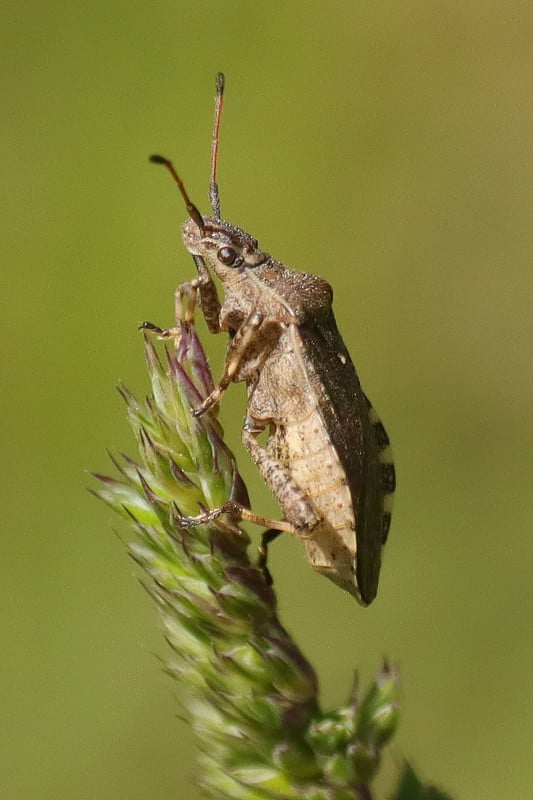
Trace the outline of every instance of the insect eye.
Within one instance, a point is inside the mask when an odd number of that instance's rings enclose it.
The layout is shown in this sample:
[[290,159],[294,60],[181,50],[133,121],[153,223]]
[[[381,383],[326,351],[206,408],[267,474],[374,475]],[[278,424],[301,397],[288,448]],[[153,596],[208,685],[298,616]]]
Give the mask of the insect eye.
[[223,246],[218,250],[217,255],[218,260],[222,263],[227,266],[232,266],[235,262],[237,258],[237,252],[231,247],[227,246]]

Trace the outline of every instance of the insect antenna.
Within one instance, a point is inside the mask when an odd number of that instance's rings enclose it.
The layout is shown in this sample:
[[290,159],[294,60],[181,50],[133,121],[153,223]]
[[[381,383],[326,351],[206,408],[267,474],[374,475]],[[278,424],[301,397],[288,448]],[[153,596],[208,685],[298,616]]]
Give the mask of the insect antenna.
[[211,155],[211,177],[209,187],[209,195],[211,207],[216,220],[221,218],[220,199],[219,190],[217,180],[217,173],[219,142],[220,125],[223,103],[223,99],[225,79],[223,72],[218,72],[216,78],[215,114],[214,118]]
[[191,201],[182,181],[170,160],[160,155],[152,155],[149,159],[151,163],[160,164],[164,165],[167,168],[177,184],[180,192],[185,202],[186,207],[190,217],[195,221],[203,236],[205,232],[205,228],[202,216],[199,210]]

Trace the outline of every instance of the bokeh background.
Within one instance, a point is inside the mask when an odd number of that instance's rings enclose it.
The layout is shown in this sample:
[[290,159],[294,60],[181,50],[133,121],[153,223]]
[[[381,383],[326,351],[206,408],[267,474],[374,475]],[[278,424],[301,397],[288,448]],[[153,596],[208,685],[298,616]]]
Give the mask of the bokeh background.
[[[3,798],[194,798],[194,744],[186,723],[178,718],[176,691],[153,655],[166,653],[156,615],[114,530],[113,514],[87,494],[88,469],[108,470],[105,448],[135,452],[115,385],[120,378],[141,395],[147,388],[138,321],[172,322],[174,286],[195,272],[178,238],[185,211],[170,177],[146,162],[150,152],[172,155],[196,204],[206,210],[214,75],[221,68],[228,78],[219,167],[223,212],[287,264],[321,274],[335,286],[337,319],[364,383],[393,440],[399,476],[397,503],[378,599],[367,611],[307,567],[298,543],[287,537],[271,549],[283,620],[320,673],[324,707],[344,701],[356,666],[366,686],[386,655],[401,664],[403,691],[401,726],[379,785],[384,798],[404,756],[456,798],[524,798],[533,796],[533,727],[532,352],[533,6],[524,0],[406,2],[172,2],[51,3],[6,5],[1,20],[2,150],[2,504],[0,793]],[[230,442],[235,445],[257,512],[276,514],[276,506],[239,445],[239,431],[244,411],[243,387],[232,387],[221,411]],[[202,331],[217,373],[225,344]]]

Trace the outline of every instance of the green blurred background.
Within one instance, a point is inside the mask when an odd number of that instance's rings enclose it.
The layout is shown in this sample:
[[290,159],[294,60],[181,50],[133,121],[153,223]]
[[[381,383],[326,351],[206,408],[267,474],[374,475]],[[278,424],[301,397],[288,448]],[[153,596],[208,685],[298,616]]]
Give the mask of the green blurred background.
[[[533,5],[528,2],[279,2],[177,2],[91,4],[75,2],[6,5],[1,21],[2,141],[3,499],[0,795],[4,798],[195,798],[192,735],[178,714],[176,691],[153,655],[166,653],[156,615],[114,530],[113,514],[86,493],[87,469],[109,470],[104,448],[135,452],[122,405],[113,388],[119,378],[141,395],[147,388],[138,321],[172,322],[174,286],[195,272],[178,238],[185,211],[170,177],[147,163],[148,154],[159,151],[173,157],[194,201],[206,211],[214,74],[222,68],[228,79],[219,168],[223,211],[287,264],[321,274],[335,286],[337,318],[367,391],[384,418],[395,448],[400,486],[378,599],[367,611],[307,567],[298,543],[287,537],[271,549],[283,620],[319,671],[325,707],[345,700],[356,665],[368,684],[385,654],[402,665],[402,723],[380,785],[390,786],[402,755],[458,798],[530,798],[533,794],[532,586],[532,339]],[[276,506],[238,443],[244,405],[243,387],[232,387],[222,411],[230,443],[234,443],[258,513],[276,513]],[[225,344],[203,330],[216,371],[220,368]]]

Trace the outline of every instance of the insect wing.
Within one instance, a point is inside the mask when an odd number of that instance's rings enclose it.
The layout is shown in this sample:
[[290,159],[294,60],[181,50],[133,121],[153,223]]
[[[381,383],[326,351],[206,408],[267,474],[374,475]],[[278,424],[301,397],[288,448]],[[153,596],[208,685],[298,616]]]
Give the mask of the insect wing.
[[326,319],[312,326],[301,326],[300,333],[304,346],[306,368],[319,398],[320,409],[333,446],[345,471],[353,505],[357,550],[356,575],[359,589],[364,603],[370,603],[376,595],[381,564],[381,551],[384,540],[384,493],[380,457],[381,445],[376,434],[375,419],[384,433],[384,429],[365,396],[349,354],[338,331],[333,313]]

